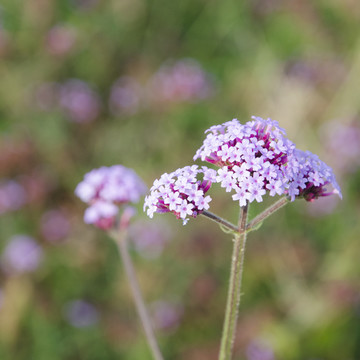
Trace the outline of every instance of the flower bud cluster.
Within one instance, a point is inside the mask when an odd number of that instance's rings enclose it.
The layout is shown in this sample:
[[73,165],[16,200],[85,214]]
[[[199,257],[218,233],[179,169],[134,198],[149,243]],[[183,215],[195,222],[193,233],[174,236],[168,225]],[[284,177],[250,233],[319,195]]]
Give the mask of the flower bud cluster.
[[86,209],[83,220],[87,223],[94,224],[98,227],[106,230],[111,228],[114,225],[116,217],[119,211],[118,206],[129,203],[137,203],[142,195],[146,193],[146,186],[133,170],[127,168],[121,165],[116,165],[109,167],[103,167],[93,170],[86,174],[83,181],[79,183],[74,193],[83,201],[91,205]]
[[205,167],[200,168],[195,165],[178,169],[170,174],[165,173],[158,179],[154,183],[150,190],[150,194],[145,198],[144,211],[147,207],[147,214],[151,219],[155,212],[163,213],[168,212],[174,213],[178,219],[182,219],[185,226],[190,216],[194,218],[203,211],[208,209],[211,197],[206,194],[210,187],[212,182],[216,180],[216,171]]

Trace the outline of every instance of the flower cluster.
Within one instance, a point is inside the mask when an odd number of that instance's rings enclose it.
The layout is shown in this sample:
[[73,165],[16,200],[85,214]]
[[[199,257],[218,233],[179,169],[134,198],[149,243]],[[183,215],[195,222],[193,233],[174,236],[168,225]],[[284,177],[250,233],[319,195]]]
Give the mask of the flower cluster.
[[43,250],[32,237],[25,235],[16,235],[10,239],[1,256],[1,265],[6,272],[11,273],[17,273],[17,274],[35,271],[40,264],[43,258]]
[[209,74],[206,73],[198,62],[192,59],[182,59],[172,64],[169,63],[162,65],[160,69],[154,74],[148,85],[149,96],[154,100],[160,102],[184,102],[188,101],[193,102],[199,101],[209,97],[213,94],[214,90],[213,82]]
[[184,224],[186,224],[190,216],[195,217],[203,211],[208,209],[211,198],[209,195],[205,195],[210,188],[212,182],[216,180],[216,174],[215,170],[204,167],[200,168],[195,165],[178,169],[170,174],[166,173],[161,176],[160,179],[155,180],[154,184],[150,190],[150,194],[145,198],[144,211],[147,207],[147,214],[151,219],[155,212],[163,213],[168,212],[173,212],[177,218],[182,219]]
[[[340,198],[342,197],[341,190],[336,181],[335,176],[331,168],[319,159],[317,155],[313,154],[309,151],[305,152],[297,149],[295,149],[289,161],[288,167],[292,170],[292,180],[289,186],[289,193],[291,193],[291,201],[296,197],[302,197],[307,201],[313,201],[321,196],[327,196],[333,194],[337,194]],[[328,191],[324,186],[331,185],[333,189],[332,191]]]
[[6,181],[0,181],[0,215],[7,212],[14,211],[19,209],[26,203],[28,199],[27,194],[25,188],[21,184],[14,180],[10,180]]
[[239,200],[240,206],[256,201],[261,202],[263,197],[267,192],[270,196],[281,195],[288,195],[292,201],[297,197],[303,196],[306,200],[310,201],[320,196],[329,195],[323,187],[329,183],[335,188],[334,193],[341,194],[333,173],[331,169],[314,155],[308,152],[305,153],[296,149],[294,144],[285,137],[285,131],[279,127],[278,123],[270,119],[265,120],[259,117],[253,117],[253,121],[241,125],[238,120],[234,119],[221,125],[213,126],[206,131],[208,134],[203,144],[194,156],[194,160],[200,159],[211,163],[221,168],[217,171],[216,181],[228,192],[234,190],[233,200]]
[[89,123],[93,121],[98,117],[100,110],[100,100],[98,95],[86,82],[76,79],[70,79],[60,86],[60,106],[70,120],[77,123]]
[[[275,120],[253,117],[254,120],[242,125],[236,118],[221,125],[213,126],[206,131],[207,136],[203,144],[194,156],[194,160],[199,159],[213,164],[219,167],[218,171],[205,167],[199,168],[195,165],[179,169],[170,174],[164,173],[159,180],[155,181],[150,194],[145,200],[144,211],[147,207],[147,213],[151,218],[155,212],[172,212],[186,224],[189,216],[195,217],[204,210],[209,209],[210,196],[205,194],[209,189],[212,183],[218,183],[228,192],[235,191],[231,198],[239,201],[240,207],[254,201],[261,202],[265,193],[271,196],[280,195],[285,195],[292,201],[301,197],[308,201],[312,201],[319,197],[334,194],[341,196],[341,191],[332,170],[314,154],[296,149],[295,144],[285,137],[285,132]],[[324,186],[331,185],[334,189],[328,192]],[[203,174],[203,180],[198,180],[198,174]]]
[[87,223],[91,223],[105,230],[111,228],[114,224],[116,216],[118,213],[118,206],[129,203],[137,203],[142,195],[146,193],[146,186],[133,170],[120,165],[115,165],[111,167],[103,167],[93,170],[86,174],[83,181],[79,183],[74,193],[83,201],[91,205],[85,212],[83,220]]

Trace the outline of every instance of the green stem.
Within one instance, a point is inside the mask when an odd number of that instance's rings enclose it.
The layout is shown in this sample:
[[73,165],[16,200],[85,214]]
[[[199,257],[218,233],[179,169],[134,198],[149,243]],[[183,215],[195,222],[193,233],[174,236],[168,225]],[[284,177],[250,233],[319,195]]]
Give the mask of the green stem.
[[212,221],[216,222],[222,226],[223,226],[232,232],[236,232],[236,234],[239,230],[238,227],[224,219],[208,211],[205,210],[201,212],[201,215],[205,216],[212,220]]
[[258,215],[252,220],[247,224],[245,229],[247,233],[248,232],[254,229],[254,228],[268,217],[285,205],[289,202],[288,198],[287,197],[283,197],[273,204],[268,208]]
[[156,339],[144,301],[141,292],[135,273],[134,267],[130,256],[128,251],[127,244],[126,233],[120,230],[117,232],[111,234],[117,244],[124,266],[125,270],[131,289],[134,299],[138,314],[145,332],[146,338],[154,359],[157,360],[163,360],[163,357],[161,353],[158,345]]
[[219,360],[230,360],[232,355],[233,345],[236,331],[236,327],[241,294],[241,286],[245,251],[246,239],[246,230],[245,232],[248,209],[248,205],[240,208],[240,214],[238,231],[239,233],[235,235],[232,258],[230,279],[224,324],[220,348]]

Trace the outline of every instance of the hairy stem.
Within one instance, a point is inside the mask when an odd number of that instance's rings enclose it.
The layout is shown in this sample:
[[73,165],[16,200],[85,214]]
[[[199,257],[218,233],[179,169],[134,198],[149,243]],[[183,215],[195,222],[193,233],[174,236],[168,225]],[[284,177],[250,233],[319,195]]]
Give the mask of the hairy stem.
[[289,202],[288,198],[287,197],[283,197],[273,204],[268,208],[258,215],[246,225],[245,231],[248,232],[254,229],[254,228],[268,217],[285,205]]
[[239,230],[237,226],[218,216],[208,211],[204,210],[201,214],[207,217],[213,221],[223,226],[229,230],[233,232],[238,232]]
[[126,233],[120,230],[116,233],[113,233],[112,236],[115,240],[118,246],[119,251],[124,265],[125,270],[131,289],[134,299],[137,311],[141,321],[146,337],[149,346],[153,356],[154,360],[163,360],[163,357],[160,351],[150,320],[141,292],[136,276],[133,264],[130,256],[128,251],[127,244]]
[[241,294],[241,287],[246,239],[246,230],[245,232],[248,209],[248,205],[241,207],[240,214],[238,232],[235,236],[232,255],[231,270],[228,293],[227,303],[225,313],[225,317],[221,342],[219,356],[219,360],[230,360],[232,355],[233,345],[236,331],[236,327]]

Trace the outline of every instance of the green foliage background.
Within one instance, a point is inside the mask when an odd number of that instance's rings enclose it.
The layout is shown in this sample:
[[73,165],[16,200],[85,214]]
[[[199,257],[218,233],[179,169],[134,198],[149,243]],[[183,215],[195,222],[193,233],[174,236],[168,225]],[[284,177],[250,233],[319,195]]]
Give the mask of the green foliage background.
[[[150,359],[115,246],[101,231],[82,223],[84,206],[73,194],[76,185],[90,169],[105,165],[122,164],[135,170],[149,186],[161,174],[192,163],[192,157],[204,138],[203,132],[209,127],[236,118],[246,123],[252,115],[275,118],[300,148],[309,149],[333,167],[343,191],[344,198],[330,214],[315,214],[310,208],[317,204],[292,203],[271,218],[257,232],[250,234],[246,256],[242,299],[234,359],[247,359],[246,350],[253,341],[266,344],[279,360],[356,360],[360,358],[359,212],[359,167],[347,172],[340,171],[326,147],[323,135],[325,126],[334,122],[359,125],[360,95],[360,6],[356,0],[337,1],[265,0],[226,1],[100,0],[95,2],[70,0],[3,0],[0,9],[1,40],[0,53],[0,151],[4,154],[9,143],[27,147],[21,157],[14,152],[0,164],[0,174],[3,179],[41,178],[40,196],[20,210],[0,216],[0,249],[14,234],[29,234],[38,240],[45,250],[45,261],[35,273],[19,276],[0,275],[3,302],[0,312],[0,358],[4,360],[75,360]],[[148,260],[131,250],[147,303],[163,299],[182,304],[183,312],[179,325],[171,331],[158,331],[160,343],[166,359],[216,360],[223,319],[232,244],[229,237],[204,218],[189,221],[186,227],[170,215],[159,215],[171,228],[171,240],[160,257]],[[216,92],[213,97],[197,102],[150,106],[132,115],[113,116],[107,106],[111,85],[120,76],[129,75],[144,83],[164,62],[184,58],[195,58],[215,79]],[[87,82],[99,93],[102,104],[100,116],[90,124],[71,123],[59,110],[42,111],[35,104],[34,95],[39,84],[64,81],[76,77]],[[40,231],[40,220],[45,211],[57,208],[65,210],[71,222],[71,230],[67,238],[58,244],[47,243]],[[74,328],[64,318],[64,305],[78,297],[95,304],[100,316],[98,324],[85,328]],[[65,56],[55,56],[46,49],[46,35],[58,23],[76,30],[75,46]],[[216,188],[212,191],[214,212],[236,222],[238,209],[228,193]],[[261,204],[250,209],[252,216],[263,208]],[[140,203],[138,217],[145,220]]]

